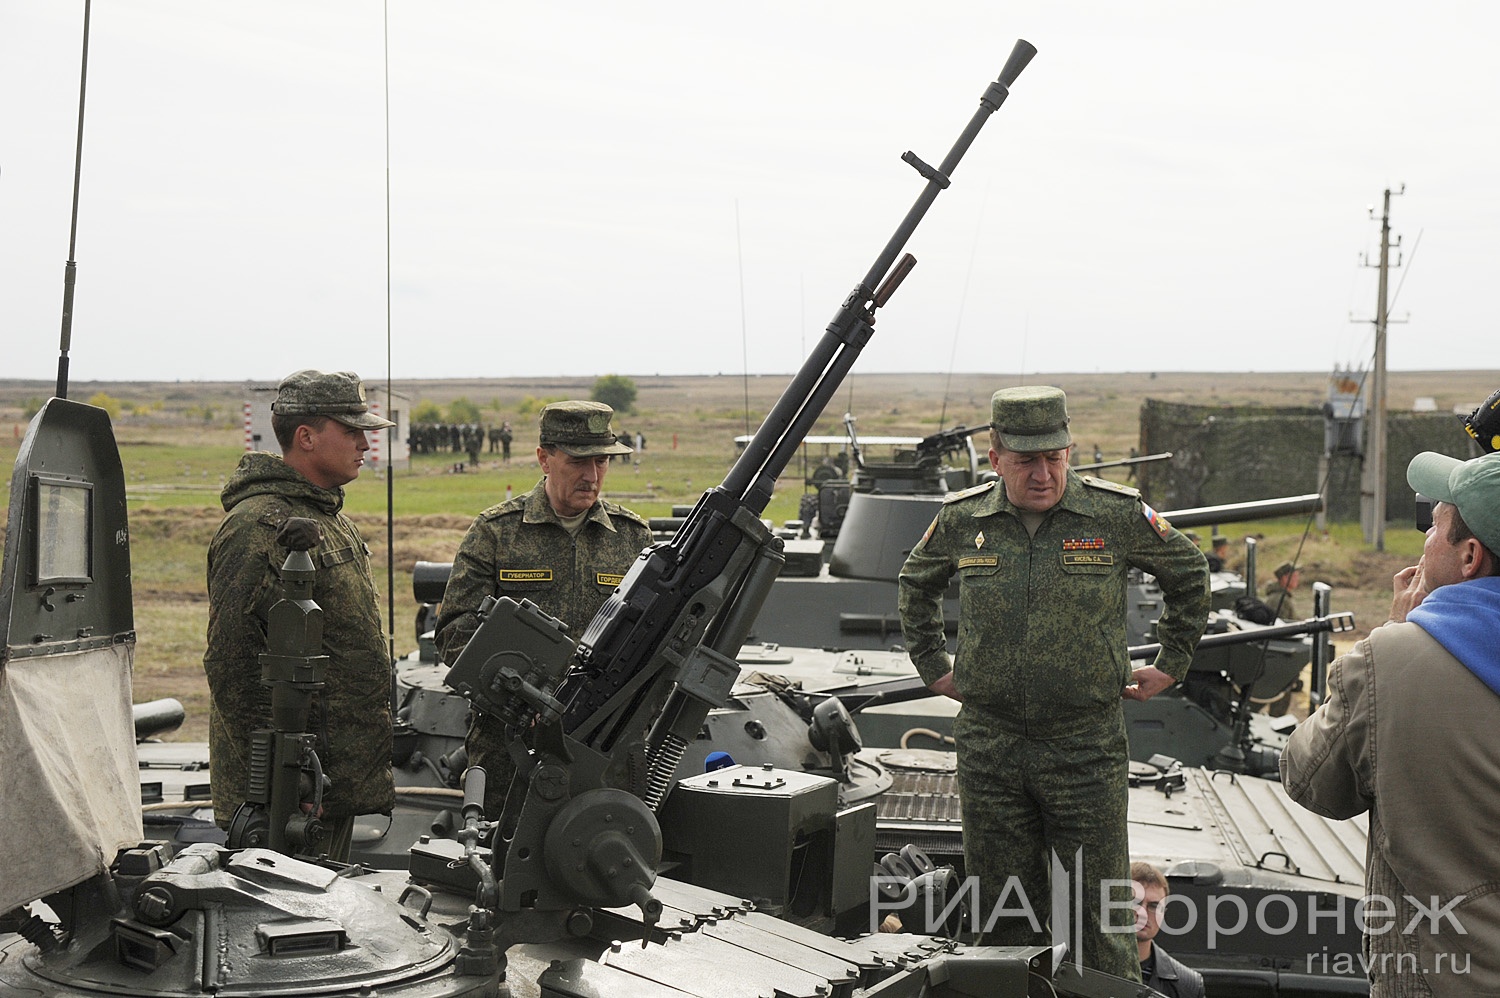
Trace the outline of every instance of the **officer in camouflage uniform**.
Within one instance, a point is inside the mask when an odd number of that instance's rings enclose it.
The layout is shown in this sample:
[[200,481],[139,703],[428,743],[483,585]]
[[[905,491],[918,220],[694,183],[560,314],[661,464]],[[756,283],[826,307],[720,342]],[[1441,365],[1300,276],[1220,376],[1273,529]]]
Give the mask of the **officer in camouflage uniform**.
[[[454,663],[480,624],[477,611],[485,596],[528,599],[567,625],[576,640],[652,537],[646,521],[625,507],[601,499],[602,484],[613,456],[631,452],[615,439],[609,406],[591,401],[565,401],[545,406],[540,416],[540,444],[536,452],[544,477],[532,490],[487,509],[476,518],[462,542],[446,588],[437,625],[437,643],[445,662]],[[474,712],[466,744],[470,764],[487,770],[485,816],[499,819],[514,770],[502,721]]]
[[267,651],[267,613],[280,596],[280,570],[288,552],[276,544],[277,531],[291,517],[305,517],[318,523],[322,541],[309,552],[317,569],[313,597],[323,610],[323,653],[328,656],[324,688],[316,693],[308,727],[318,736],[317,754],[331,785],[323,797],[327,852],[334,859],[346,859],[357,814],[390,813],[394,805],[389,652],[382,630],[368,550],[355,524],[342,514],[343,486],[356,478],[369,444],[364,431],[395,425],[369,412],[364,390],[356,373],[302,370],[283,379],[272,407],[272,426],[283,453],[247,452],[221,493],[226,514],[208,551],[209,620],[204,665],[210,690],[210,732],[211,782],[217,823],[227,828],[248,789],[250,733],[271,726],[269,689],[262,684],[258,654]]
[[[1084,908],[1052,927],[1055,938],[1075,942],[1074,917],[1081,920],[1081,962],[1108,973],[1138,981],[1126,821],[1128,756],[1121,697],[1145,700],[1184,677],[1210,608],[1207,562],[1192,542],[1141,501],[1137,490],[1078,474],[1068,467],[1072,446],[1064,393],[1050,386],[1002,389],[993,396],[990,461],[1002,479],[951,495],[901,570],[899,603],[906,646],[922,677],[934,691],[964,702],[955,723],[966,871],[980,881],[978,922],[988,944],[1045,945],[1051,909],[1049,878],[1055,854]],[[1127,571],[1131,566],[1157,576],[1167,607],[1157,627],[1162,649],[1153,665],[1133,671],[1127,657],[1126,616]],[[942,599],[953,575],[960,577],[960,618],[956,656],[950,660],[943,630]],[[1100,892],[1103,881],[1113,881],[1111,923],[1118,931],[1102,932]]]

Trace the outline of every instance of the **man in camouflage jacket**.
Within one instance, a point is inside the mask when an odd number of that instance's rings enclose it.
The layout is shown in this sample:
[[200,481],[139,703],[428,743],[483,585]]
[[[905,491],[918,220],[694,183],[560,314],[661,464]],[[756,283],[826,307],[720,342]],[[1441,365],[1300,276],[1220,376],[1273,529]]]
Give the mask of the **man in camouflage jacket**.
[[[615,440],[609,406],[592,401],[567,401],[546,406],[540,415],[540,445],[536,452],[544,477],[531,491],[484,510],[471,525],[454,560],[437,625],[437,642],[444,661],[453,664],[479,626],[478,607],[486,596],[529,599],[544,612],[563,621],[575,641],[651,539],[648,523],[629,509],[601,498],[602,484],[613,456],[631,452]],[[507,750],[509,741],[502,721],[475,711],[466,742],[469,764],[486,769],[485,816],[498,821],[515,768]]]
[[221,494],[226,514],[208,550],[209,620],[204,664],[211,695],[209,745],[216,822],[227,829],[248,788],[251,732],[271,726],[270,691],[262,682],[258,656],[267,650],[267,614],[280,597],[280,570],[288,552],[276,543],[277,532],[290,517],[305,517],[318,523],[322,541],[309,552],[317,569],[313,595],[323,612],[323,653],[328,656],[324,688],[317,692],[308,727],[318,737],[316,752],[330,785],[321,802],[328,835],[323,844],[331,858],[346,859],[357,814],[390,813],[395,803],[391,764],[390,661],[366,546],[356,526],[342,512],[343,486],[357,477],[368,442],[364,431],[395,425],[369,412],[358,375],[304,370],[283,379],[273,406],[272,426],[284,453],[247,452]]
[[[1073,939],[1071,921],[1059,918],[1052,935],[1080,947],[1083,964],[1124,978],[1140,979],[1133,937],[1126,820],[1128,755],[1121,697],[1145,700],[1184,677],[1210,608],[1207,563],[1194,544],[1141,501],[1137,490],[1077,474],[1069,468],[1070,437],[1064,393],[1054,387],[1001,389],[993,398],[990,461],[1002,479],[951,495],[901,570],[899,602],[906,648],[932,690],[964,702],[955,723],[966,871],[979,880],[977,923],[989,944],[1046,944],[1050,905],[1049,873],[1054,854],[1083,898],[1081,941]],[[1162,650],[1152,666],[1131,671],[1126,642],[1127,571],[1134,566],[1157,577],[1167,606],[1157,628]],[[950,661],[943,628],[942,598],[955,573],[961,586],[957,653]],[[1111,880],[1112,932],[1101,929],[1101,884]]]

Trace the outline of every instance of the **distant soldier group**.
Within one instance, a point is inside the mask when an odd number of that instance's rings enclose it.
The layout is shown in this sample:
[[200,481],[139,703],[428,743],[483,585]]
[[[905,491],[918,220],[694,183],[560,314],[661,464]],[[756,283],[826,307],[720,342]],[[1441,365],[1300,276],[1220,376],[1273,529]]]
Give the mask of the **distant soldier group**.
[[514,434],[509,421],[504,421],[498,426],[486,427],[482,424],[422,423],[413,425],[407,441],[412,455],[444,453],[468,453],[470,465],[478,464],[478,455],[488,443],[488,453],[501,452],[503,460],[509,461]]
[[429,454],[445,452],[460,453],[467,451],[476,451],[482,446],[486,436],[485,426],[478,424],[425,423],[412,425],[408,441],[411,454]]

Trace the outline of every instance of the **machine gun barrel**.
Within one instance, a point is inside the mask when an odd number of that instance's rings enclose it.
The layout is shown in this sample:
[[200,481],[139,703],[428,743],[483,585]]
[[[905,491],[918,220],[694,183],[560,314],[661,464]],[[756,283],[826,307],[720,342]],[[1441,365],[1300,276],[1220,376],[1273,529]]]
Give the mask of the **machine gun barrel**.
[[[1353,612],[1342,611],[1321,617],[1313,617],[1302,621],[1259,627],[1249,630],[1204,635],[1198,642],[1197,648],[1201,650],[1224,646],[1255,643],[1274,639],[1322,633],[1344,633],[1354,629]],[[1128,647],[1128,655],[1131,660],[1152,658],[1162,649],[1158,643]]]
[[[643,703],[648,664],[662,652],[678,663],[707,654],[700,671],[728,671],[744,637],[738,622],[753,619],[753,614],[735,613],[736,626],[704,635],[722,603],[731,598],[756,610],[766,594],[741,584],[759,556],[746,548],[778,545],[758,521],[772,494],[776,481],[839,387],[872,333],[876,309],[886,302],[915,261],[897,260],[911,235],[988,118],[1007,99],[1009,87],[1036,52],[1028,42],[1018,41],[997,80],[988,85],[974,114],[937,170],[908,152],[903,156],[928,182],[862,281],[847,296],[820,340],[719,486],[704,493],[672,540],[647,551],[591,621],[580,640],[576,663],[558,695],[568,708],[563,727],[570,734],[606,751],[623,732],[618,719]],[[761,572],[766,588],[772,579]]]
[[1198,507],[1161,513],[1175,526],[1181,528],[1301,515],[1319,512],[1323,504],[1322,496],[1316,493],[1297,496],[1211,506]]
[[988,429],[986,425],[979,426],[960,426],[936,432],[921,439],[915,447],[919,456],[931,455],[941,455],[951,450],[963,447],[970,436]]
[[1157,454],[1141,455],[1136,457],[1079,465],[1073,469],[1080,473],[1122,467],[1132,467],[1138,465],[1172,459],[1173,452],[1162,452]]
[[884,304],[912,264],[904,261],[892,270],[902,249],[941,190],[948,186],[953,172],[991,113],[1000,107],[1008,95],[1009,87],[1035,54],[1035,47],[1020,39],[996,81],[990,84],[981,98],[979,107],[936,171],[909,152],[902,157],[929,181],[871,268],[841,306],[821,340],[726,477],[722,489],[746,501],[758,515],[768,501],[776,478],[789,462],[802,438],[808,434],[871,334],[875,309]]

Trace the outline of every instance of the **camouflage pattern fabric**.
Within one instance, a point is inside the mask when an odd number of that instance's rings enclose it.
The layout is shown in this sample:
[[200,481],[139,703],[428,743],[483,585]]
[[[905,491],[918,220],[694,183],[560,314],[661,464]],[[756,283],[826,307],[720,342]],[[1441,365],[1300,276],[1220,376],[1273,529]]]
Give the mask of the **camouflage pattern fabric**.
[[[590,509],[578,534],[570,535],[549,505],[542,479],[531,491],[485,510],[472,523],[455,558],[437,624],[437,643],[445,662],[454,663],[478,627],[478,605],[488,595],[530,600],[546,613],[564,622],[575,641],[651,539],[648,522],[622,506],[602,499]],[[470,764],[486,769],[486,817],[498,820],[514,770],[503,725],[492,717],[474,714],[466,743]]]
[[[1010,874],[1032,876],[1050,847],[1071,866],[1073,849],[1084,847],[1084,896],[1094,895],[1084,925],[1084,961],[1104,971],[1138,980],[1139,969],[1129,934],[1120,948],[1099,933],[1098,879],[1129,879],[1124,805],[1127,770],[1121,692],[1131,679],[1126,633],[1127,572],[1132,566],[1157,577],[1167,607],[1157,627],[1162,649],[1153,665],[1178,679],[1185,675],[1211,606],[1206,559],[1191,541],[1142,503],[1136,490],[1069,472],[1064,493],[1031,537],[998,481],[950,496],[900,573],[899,606],[907,649],[924,681],[930,684],[950,672],[965,703],[956,725],[967,867],[981,876],[981,893],[995,899]],[[950,659],[943,630],[941,600],[954,574],[960,579],[960,617],[956,656]],[[1027,898],[1035,908],[1046,904],[1047,890],[1035,897],[1029,884]]]
[[1266,586],[1264,601],[1283,621],[1294,621],[1302,619],[1297,612],[1295,602],[1296,597],[1293,591],[1286,589],[1280,582],[1272,582]]
[[332,785],[323,798],[328,823],[360,814],[389,813],[394,806],[389,656],[366,546],[356,526],[341,513],[344,491],[318,488],[273,453],[246,453],[220,497],[227,514],[208,549],[209,620],[204,664],[211,695],[209,743],[216,822],[226,827],[244,798],[249,774],[248,744],[253,729],[270,726],[270,692],[261,682],[258,655],[267,649],[267,612],[279,598],[279,570],[288,553],[274,542],[277,531],[289,517],[306,517],[319,523],[323,541],[310,552],[317,570],[313,596],[323,611],[323,652],[329,656],[324,689],[317,693],[308,726],[318,735],[318,757]]
[[[1167,606],[1156,629],[1162,649],[1153,665],[1176,678],[1185,676],[1210,608],[1207,561],[1192,542],[1142,503],[1136,490],[1069,472],[1064,494],[1031,538],[998,483],[989,483],[950,497],[900,572],[899,606],[907,649],[921,676],[929,684],[952,670],[964,701],[984,705],[1020,733],[1035,736],[1063,735],[1089,728],[1120,707],[1120,691],[1132,677],[1126,638],[1127,572],[1132,566],[1157,577]],[[956,657],[949,660],[941,615],[941,599],[955,573],[960,580],[960,618]]]
[[[1081,953],[1071,954],[1086,966],[1129,979],[1139,979],[1128,871],[1127,805],[1128,751],[1122,711],[1092,730],[1055,738],[1033,739],[1010,731],[982,708],[965,705],[955,722],[955,737],[960,747],[958,775],[962,811],[965,872],[980,881],[978,922],[988,945],[1023,946],[1051,944],[1051,932],[1081,943]],[[1069,919],[1056,912],[1060,924],[1050,925],[1052,852],[1070,877]],[[1113,879],[1123,881],[1110,889],[1112,924],[1123,932],[1101,932],[1100,883]],[[1021,913],[1027,909],[1036,916],[1036,926]],[[1017,880],[1007,896],[1005,885],[1012,876]],[[1073,930],[1080,915],[1083,932]]]

